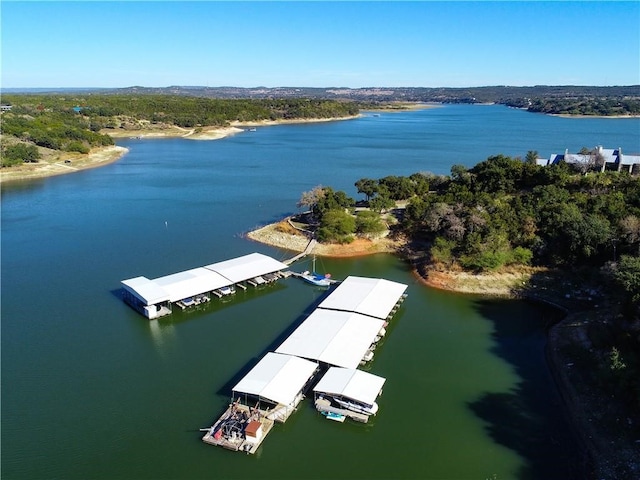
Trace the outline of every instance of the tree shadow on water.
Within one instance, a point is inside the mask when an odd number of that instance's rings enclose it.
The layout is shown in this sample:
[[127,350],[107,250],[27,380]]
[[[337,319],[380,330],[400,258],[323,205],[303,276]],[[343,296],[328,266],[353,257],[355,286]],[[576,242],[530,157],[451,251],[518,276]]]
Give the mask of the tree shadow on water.
[[491,392],[470,403],[469,407],[475,415],[484,421],[486,430],[496,442],[518,453],[525,461],[517,476],[519,480],[555,479],[583,479],[589,476],[586,455],[580,446],[567,417],[567,413],[545,359],[546,328],[561,319],[562,313],[550,308],[521,301],[495,300],[479,300],[475,304],[478,313],[493,324],[493,353],[508,363],[514,370],[519,379],[518,385],[510,392]]

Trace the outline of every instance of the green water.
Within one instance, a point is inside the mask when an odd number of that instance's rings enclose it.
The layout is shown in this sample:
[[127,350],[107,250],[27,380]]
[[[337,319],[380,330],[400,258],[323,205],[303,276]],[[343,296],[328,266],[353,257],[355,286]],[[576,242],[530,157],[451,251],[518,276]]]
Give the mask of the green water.
[[[292,212],[301,192],[321,183],[348,189],[359,178],[430,170],[443,174],[438,152],[454,148],[424,135],[424,130],[449,128],[464,157],[485,138],[508,143],[508,135],[498,138],[505,123],[540,129],[545,117],[500,108],[481,110],[482,135],[460,136],[459,122],[468,122],[473,107],[446,108],[331,124],[273,127],[215,142],[191,142],[183,139],[122,142],[132,149],[121,161],[95,170],[2,188],[2,479],[322,478],[515,479],[582,478],[583,455],[576,443],[544,358],[545,327],[558,316],[551,310],[522,302],[485,299],[431,290],[419,283],[405,263],[389,254],[345,260],[320,259],[317,267],[339,279],[351,275],[380,277],[408,284],[408,297],[391,324],[369,370],[387,379],[378,414],[369,424],[327,422],[306,400],[286,424],[275,426],[256,455],[239,454],[204,444],[199,429],[211,425],[228,404],[232,386],[269,350],[273,350],[320,300],[324,293],[292,277],[260,290],[239,291],[230,302],[213,301],[204,309],[149,322],[121,302],[119,281],[140,275],[152,278],[258,251],[282,259],[291,254],[243,239],[243,232]],[[610,132],[605,145],[625,146],[637,125],[605,121]],[[566,135],[589,145],[591,123],[568,122]],[[508,148],[526,151],[537,146],[521,143]],[[375,149],[364,148],[372,137],[378,144]],[[407,150],[405,137],[415,142]],[[616,124],[623,132],[617,142]]]

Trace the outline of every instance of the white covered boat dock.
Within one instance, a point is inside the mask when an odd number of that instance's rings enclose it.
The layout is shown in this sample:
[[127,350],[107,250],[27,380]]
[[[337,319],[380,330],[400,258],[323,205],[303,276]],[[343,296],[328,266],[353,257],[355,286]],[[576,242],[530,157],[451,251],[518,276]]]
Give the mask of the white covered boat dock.
[[296,408],[304,396],[303,392],[319,368],[317,363],[294,356],[277,353],[269,352],[262,359],[238,384],[233,387],[233,398],[248,405],[257,401],[260,409],[264,411],[267,418],[275,421],[284,422]]
[[141,276],[121,281],[124,301],[146,317],[152,319],[171,314],[173,305],[177,304],[183,308],[209,301],[212,295],[221,296],[227,292],[223,289],[236,286],[246,288],[245,282],[255,286],[275,280],[283,270],[288,269],[288,265],[260,253],[254,253],[224,261],[153,279]]
[[375,404],[377,398],[382,392],[382,388],[386,379],[370,373],[355,369],[331,367],[320,380],[313,390],[315,395],[314,403],[317,409],[324,414],[331,413],[344,417],[349,417],[357,421],[367,422],[370,415],[347,408],[335,401],[341,400],[370,408]]
[[334,311],[318,308],[312,312],[296,330],[276,349],[276,353],[283,353],[321,362],[333,366],[338,366],[348,368],[357,368],[360,363],[382,332],[386,321],[351,312]]
[[349,276],[324,300],[319,304],[319,308],[359,313],[376,318],[386,319],[393,315],[406,296],[407,285],[385,279]]
[[285,422],[304,397],[304,392],[318,370],[318,364],[301,358],[269,352],[247,374],[233,389],[233,400],[226,411],[212,427],[205,429],[204,442],[233,450],[254,453],[276,422]]
[[[381,392],[386,379],[357,369],[359,365],[372,359],[375,346],[386,333],[385,328],[406,297],[407,285],[381,279],[358,277],[348,277],[333,290],[275,351],[267,353],[259,363],[233,387],[230,406],[214,425],[206,429],[203,441],[226,448],[254,453],[276,421],[283,422],[294,412],[321,369],[327,371],[313,389],[315,407],[329,419],[343,421],[347,417],[365,423],[377,410],[376,399]],[[224,269],[215,269],[222,274]]]

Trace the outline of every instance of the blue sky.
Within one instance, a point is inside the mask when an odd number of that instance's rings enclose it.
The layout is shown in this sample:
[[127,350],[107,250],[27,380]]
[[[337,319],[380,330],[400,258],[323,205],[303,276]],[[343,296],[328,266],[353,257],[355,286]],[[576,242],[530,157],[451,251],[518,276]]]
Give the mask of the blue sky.
[[2,88],[168,86],[173,85],[299,87],[454,87],[496,85],[640,85],[640,2],[564,2],[480,2],[381,1],[375,2],[211,2],[207,1],[123,2],[22,2],[3,0],[1,4],[1,84]]

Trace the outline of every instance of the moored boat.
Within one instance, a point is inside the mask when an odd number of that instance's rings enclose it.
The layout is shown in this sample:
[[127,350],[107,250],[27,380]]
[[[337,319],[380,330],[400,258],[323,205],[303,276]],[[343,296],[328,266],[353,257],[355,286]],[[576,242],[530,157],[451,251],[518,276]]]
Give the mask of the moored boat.
[[325,416],[328,419],[343,423],[346,418],[346,416],[341,414],[335,413],[334,412],[322,411],[321,414]]
[[378,405],[375,401],[372,405],[367,405],[352,401],[339,398],[333,398],[341,407],[350,410],[367,415],[375,415],[378,410]]
[[336,282],[331,278],[331,274],[327,273],[323,275],[315,272],[315,258],[314,256],[312,266],[312,271],[306,271],[300,274],[300,277],[306,282],[316,286],[327,287],[331,285]]

